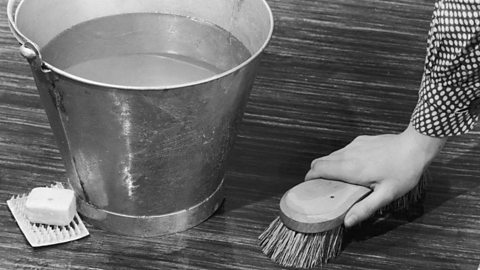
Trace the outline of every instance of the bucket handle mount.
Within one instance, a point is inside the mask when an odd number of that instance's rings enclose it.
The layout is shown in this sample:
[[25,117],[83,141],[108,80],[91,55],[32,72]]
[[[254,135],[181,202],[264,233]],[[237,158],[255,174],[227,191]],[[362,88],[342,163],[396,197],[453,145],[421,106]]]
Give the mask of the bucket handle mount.
[[23,57],[25,57],[30,64],[34,64],[39,67],[45,68],[40,54],[40,50],[38,46],[23,35],[20,31],[16,25],[15,20],[16,19],[14,14],[17,7],[24,2],[17,4],[18,0],[8,0],[7,7],[7,15],[8,19],[9,27],[14,36],[19,42],[21,44],[20,51]]

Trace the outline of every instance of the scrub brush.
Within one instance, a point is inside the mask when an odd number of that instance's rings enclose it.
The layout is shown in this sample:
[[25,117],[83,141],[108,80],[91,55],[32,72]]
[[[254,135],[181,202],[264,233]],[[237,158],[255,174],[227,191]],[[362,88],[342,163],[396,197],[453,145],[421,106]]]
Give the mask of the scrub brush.
[[[311,268],[325,263],[329,260],[339,255],[341,250],[344,230],[343,224],[345,215],[354,204],[368,195],[372,190],[366,187],[343,182],[321,179],[317,179],[304,182],[294,187],[285,193],[280,202],[280,214],[259,237],[262,252],[274,261],[284,267]],[[416,202],[423,196],[423,189],[427,180],[424,174],[416,188],[381,210],[380,213],[398,210]]]

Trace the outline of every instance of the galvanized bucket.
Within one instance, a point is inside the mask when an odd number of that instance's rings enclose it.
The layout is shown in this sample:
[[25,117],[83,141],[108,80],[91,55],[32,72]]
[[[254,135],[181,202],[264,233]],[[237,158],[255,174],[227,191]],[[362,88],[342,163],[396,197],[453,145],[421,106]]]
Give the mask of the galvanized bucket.
[[[159,235],[181,231],[197,225],[213,214],[224,199],[223,193],[225,162],[232,146],[237,124],[241,116],[255,77],[260,55],[271,38],[273,27],[273,17],[268,4],[263,0],[26,0],[20,2],[9,0],[7,9],[11,31],[21,44],[20,51],[29,63],[44,107],[64,161],[69,182],[76,194],[80,214],[91,223],[106,230],[127,235],[146,236]],[[245,45],[252,55],[249,59],[227,71],[199,81],[166,87],[137,87],[105,84],[75,76],[43,60],[40,54],[42,47],[58,34],[72,26],[92,19],[111,15],[136,12],[155,12],[200,18],[227,30]]]

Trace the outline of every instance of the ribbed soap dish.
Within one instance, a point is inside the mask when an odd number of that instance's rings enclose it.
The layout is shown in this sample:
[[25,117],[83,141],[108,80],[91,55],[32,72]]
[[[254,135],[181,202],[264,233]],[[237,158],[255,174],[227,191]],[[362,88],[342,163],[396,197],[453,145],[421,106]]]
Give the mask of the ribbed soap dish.
[[[76,212],[73,220],[68,226],[55,226],[37,223],[31,223],[27,218],[25,214],[25,203],[29,194],[23,194],[14,196],[6,202],[19,227],[29,243],[33,247],[38,247],[58,244],[76,240],[88,236],[89,233],[79,215]],[[64,188],[60,182],[50,187],[54,188]]]

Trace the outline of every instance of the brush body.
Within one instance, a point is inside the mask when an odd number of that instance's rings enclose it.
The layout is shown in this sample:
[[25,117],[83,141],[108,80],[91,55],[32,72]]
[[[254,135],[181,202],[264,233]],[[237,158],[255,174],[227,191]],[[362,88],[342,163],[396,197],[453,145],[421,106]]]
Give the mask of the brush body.
[[[311,268],[322,264],[339,255],[342,245],[344,229],[343,222],[345,215],[353,204],[365,197],[372,191],[365,187],[332,180],[317,179],[301,183],[285,193],[280,202],[280,214],[259,237],[262,252],[282,266],[300,268]],[[424,189],[429,180],[429,172],[425,171],[416,187],[409,192],[378,211],[381,216],[385,213],[408,209],[424,197]]]
[[285,193],[280,202],[280,216],[285,225],[293,230],[304,233],[317,233],[330,230],[343,224],[343,220],[347,212],[353,204],[361,199],[371,192],[371,189],[362,186],[345,183],[345,182],[318,179],[301,183]]
[[310,268],[326,262],[340,253],[343,235],[343,220],[346,213],[354,203],[366,196],[371,190],[365,187],[337,181],[318,179],[301,183],[285,193],[280,202],[280,217],[274,220],[259,238],[262,251],[274,261],[283,266],[303,268]]

